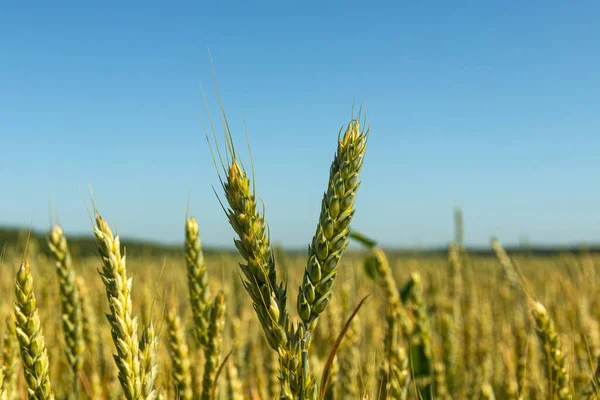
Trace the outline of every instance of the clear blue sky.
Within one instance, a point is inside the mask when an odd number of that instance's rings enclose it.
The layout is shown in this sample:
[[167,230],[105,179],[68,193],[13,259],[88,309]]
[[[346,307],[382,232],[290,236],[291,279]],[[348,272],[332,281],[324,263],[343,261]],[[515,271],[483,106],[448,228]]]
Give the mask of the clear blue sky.
[[197,113],[205,113],[199,82],[204,84],[214,114],[217,110],[207,49],[211,51],[228,116],[239,147],[244,150],[243,118],[247,119],[259,193],[265,201],[273,238],[288,246],[306,246],[314,231],[339,128],[348,122],[353,100],[366,102],[372,131],[353,226],[391,245],[433,245],[447,242],[453,235],[452,210],[461,204],[465,215],[465,236],[468,244],[486,244],[492,234],[509,244],[525,233],[533,243],[600,242],[600,4],[596,1],[562,2],[553,1],[379,2],[211,2],[57,2],[5,2],[0,8],[0,223],[47,229],[49,198],[67,233],[91,232],[83,197],[90,181],[102,214],[126,236],[174,242],[182,241],[185,202],[191,190],[190,211],[199,218],[204,243],[229,246],[233,236],[210,185],[219,186]]

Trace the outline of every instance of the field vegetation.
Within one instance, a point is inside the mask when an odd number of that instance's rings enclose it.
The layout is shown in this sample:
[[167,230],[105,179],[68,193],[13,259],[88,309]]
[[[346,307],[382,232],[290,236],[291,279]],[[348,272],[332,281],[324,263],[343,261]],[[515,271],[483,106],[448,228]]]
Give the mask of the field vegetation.
[[[241,163],[228,131],[224,148],[213,147],[220,180],[219,194],[223,202],[224,222],[231,225],[237,252],[204,252],[201,238],[211,236],[190,215],[180,222],[186,238],[179,251],[158,251],[140,246],[124,247],[113,226],[119,223],[93,207],[94,241],[72,246],[58,224],[40,240],[25,235],[15,242],[5,241],[0,260],[0,399],[329,399],[549,399],[596,398],[597,359],[600,354],[600,298],[597,294],[599,257],[587,250],[550,255],[508,254],[497,239],[491,239],[492,255],[470,253],[462,244],[462,213],[457,213],[457,237],[442,255],[398,254],[383,250],[369,234],[352,230],[354,212],[370,212],[354,208],[363,163],[368,161],[368,126],[354,118],[331,145],[335,151],[321,205],[313,238],[307,238],[308,252],[290,254],[272,243],[258,194],[254,192],[253,171]],[[355,241],[361,249],[344,254],[350,241]]]

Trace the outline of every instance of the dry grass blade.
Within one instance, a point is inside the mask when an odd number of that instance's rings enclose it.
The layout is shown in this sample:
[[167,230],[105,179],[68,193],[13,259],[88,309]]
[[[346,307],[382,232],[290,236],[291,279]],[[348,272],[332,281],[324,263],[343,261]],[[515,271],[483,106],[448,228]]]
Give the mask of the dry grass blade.
[[330,352],[326,362],[323,369],[323,373],[321,379],[321,383],[319,393],[320,399],[323,399],[326,392],[327,386],[329,382],[330,376],[330,369],[337,351],[345,335],[349,328],[352,321],[366,300],[370,296],[368,295],[361,300],[355,308],[343,327],[334,344]]
[[233,352],[233,350],[230,350],[223,360],[216,373],[215,378],[211,392],[211,399],[215,399],[216,387],[217,389],[218,384],[218,380],[222,372],[222,371]]

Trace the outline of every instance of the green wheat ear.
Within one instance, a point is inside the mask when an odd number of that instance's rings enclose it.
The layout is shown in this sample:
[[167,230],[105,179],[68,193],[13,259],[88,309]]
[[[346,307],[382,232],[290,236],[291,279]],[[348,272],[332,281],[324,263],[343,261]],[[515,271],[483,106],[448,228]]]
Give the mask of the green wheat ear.
[[[231,144],[231,157],[225,170],[225,179],[222,185],[229,208],[226,212],[230,224],[238,236],[234,243],[244,261],[240,266],[244,288],[250,297],[268,343],[279,354],[281,393],[292,399],[292,393],[297,392],[299,383],[300,350],[298,340],[286,309],[287,291],[286,285],[277,283],[275,264],[266,222],[263,214],[258,210],[256,196],[250,185],[250,181],[243,167],[236,158],[234,149]],[[228,135],[228,142],[231,143],[231,139]]]
[[361,130],[359,122],[355,120],[350,122],[344,135],[338,142],[338,149],[331,166],[328,187],[323,197],[320,216],[315,235],[308,251],[308,262],[305,269],[303,281],[299,291],[297,303],[298,314],[305,324],[308,333],[314,329],[318,317],[326,308],[332,297],[332,289],[337,273],[337,269],[341,258],[348,244],[349,226],[355,211],[354,206],[357,190],[360,185],[359,176],[362,167],[366,149],[368,130]]
[[16,279],[16,290],[15,319],[17,337],[20,345],[21,356],[24,370],[28,396],[30,400],[41,400],[54,399],[49,374],[49,362],[36,302],[33,285],[33,280],[28,261],[20,266]]

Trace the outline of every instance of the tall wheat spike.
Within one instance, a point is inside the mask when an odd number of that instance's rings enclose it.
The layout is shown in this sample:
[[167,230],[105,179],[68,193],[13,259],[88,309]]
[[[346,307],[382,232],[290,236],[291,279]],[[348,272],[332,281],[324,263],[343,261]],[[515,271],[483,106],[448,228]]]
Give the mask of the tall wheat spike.
[[324,311],[331,299],[333,284],[335,280],[340,259],[348,244],[349,226],[355,211],[354,206],[357,190],[360,185],[359,176],[364,160],[369,129],[361,130],[359,121],[353,120],[342,137],[338,139],[338,148],[331,166],[328,187],[323,197],[320,216],[317,226],[316,232],[308,251],[308,259],[298,297],[297,305],[298,313],[305,325],[306,332],[310,333],[315,327],[318,316]]
[[225,196],[230,208],[226,211],[230,224],[238,236],[235,240],[235,245],[245,262],[239,265],[243,275],[243,285],[252,300],[254,309],[258,317],[268,342],[271,347],[278,352],[280,360],[280,372],[281,390],[287,398],[293,398],[293,393],[298,393],[299,386],[300,346],[286,310],[286,286],[277,283],[276,271],[270,239],[267,234],[267,226],[263,215],[258,212],[256,196],[250,185],[250,181],[243,167],[239,162],[231,145],[231,158],[228,162],[225,181],[223,185]]
[[126,256],[121,254],[119,235],[114,236],[108,224],[101,216],[97,214],[94,232],[102,262],[102,268],[100,275],[105,286],[110,312],[106,315],[111,327],[111,332],[116,351],[114,358],[118,371],[118,377],[123,390],[123,394],[127,400],[136,400],[142,398],[142,390],[137,319],[133,316],[131,299],[132,279],[127,277],[126,262]]

